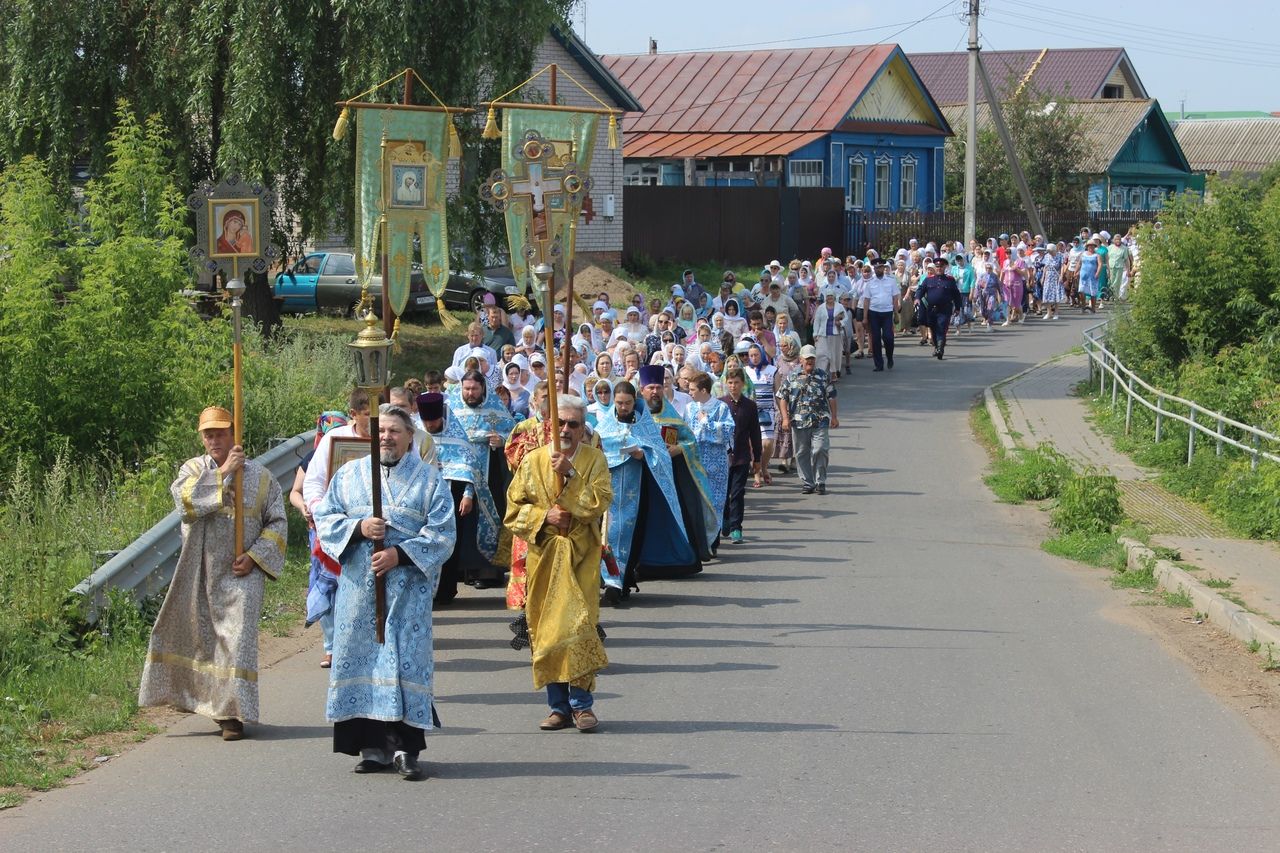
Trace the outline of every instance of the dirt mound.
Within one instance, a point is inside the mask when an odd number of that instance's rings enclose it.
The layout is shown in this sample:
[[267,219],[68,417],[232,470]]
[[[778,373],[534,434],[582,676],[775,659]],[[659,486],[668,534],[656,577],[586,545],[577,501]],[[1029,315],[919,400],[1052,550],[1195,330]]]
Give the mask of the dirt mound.
[[589,295],[592,302],[597,294],[605,290],[608,294],[612,305],[619,306],[629,304],[634,294],[640,292],[628,282],[595,265],[575,270],[574,288],[576,293],[585,297]]

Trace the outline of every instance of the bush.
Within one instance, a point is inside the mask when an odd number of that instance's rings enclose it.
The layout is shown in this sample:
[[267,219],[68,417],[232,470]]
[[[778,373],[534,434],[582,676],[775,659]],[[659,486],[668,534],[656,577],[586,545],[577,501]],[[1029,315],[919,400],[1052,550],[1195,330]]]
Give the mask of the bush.
[[1042,444],[1031,450],[1018,450],[1003,458],[996,461],[993,472],[984,479],[1000,499],[1010,502],[1020,502],[1028,500],[1044,500],[1058,496],[1063,483],[1073,475],[1072,465],[1063,455],[1047,445]]
[[1086,473],[1070,477],[1063,483],[1056,505],[1051,516],[1052,524],[1065,533],[1080,532],[1110,532],[1122,517],[1117,477],[1098,473],[1092,468]]
[[1280,539],[1280,467],[1263,459],[1255,472],[1250,470],[1250,462],[1246,459],[1238,459],[1228,467],[1216,484],[1211,497],[1211,505],[1232,528],[1254,538],[1265,539]]

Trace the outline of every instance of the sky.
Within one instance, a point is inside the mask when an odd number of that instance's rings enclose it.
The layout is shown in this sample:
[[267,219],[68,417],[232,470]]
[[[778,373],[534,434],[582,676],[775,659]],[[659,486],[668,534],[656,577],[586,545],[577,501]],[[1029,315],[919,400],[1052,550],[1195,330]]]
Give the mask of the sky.
[[[1037,0],[981,0],[981,40],[984,48],[998,50],[1123,46],[1149,94],[1166,110],[1178,110],[1184,100],[1187,111],[1228,110],[1280,111],[1280,90],[1273,81],[1280,79],[1280,4],[1269,0],[1221,0],[1211,3],[1178,0],[1116,0],[1067,4]],[[730,48],[747,50],[897,42],[907,53],[964,50],[967,41],[966,0],[896,0],[890,4],[852,0],[580,0],[571,21],[593,51],[602,54],[646,52],[649,36],[657,40],[659,52]]]

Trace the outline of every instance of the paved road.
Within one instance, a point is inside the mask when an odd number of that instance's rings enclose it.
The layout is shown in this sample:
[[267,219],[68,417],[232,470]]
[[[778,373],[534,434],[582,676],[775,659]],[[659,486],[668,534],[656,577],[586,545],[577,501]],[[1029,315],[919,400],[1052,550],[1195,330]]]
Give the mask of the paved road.
[[287,660],[262,676],[266,721],[253,740],[224,745],[203,720],[190,719],[65,788],[0,815],[0,848],[11,850],[416,849],[523,850],[761,849],[986,850],[1277,849],[1280,826],[1274,807],[1280,763],[1248,725],[1214,699],[1151,638],[1106,615],[1118,602],[1113,593],[1039,550],[1034,536],[991,500],[979,477],[985,460],[966,428],[967,406],[981,387],[1074,345],[1082,320],[1074,318],[963,340],[940,365],[914,346],[904,350],[892,374],[858,370],[843,399],[829,496],[802,497],[793,486],[750,494],[748,543],[731,548],[733,558],[692,580],[647,585],[630,609],[606,613],[612,668],[600,678],[598,707],[605,729],[595,736],[535,730],[544,709],[531,689],[527,658],[505,647],[507,616],[496,593],[472,594],[438,618],[440,712],[448,728],[430,738],[426,758],[435,778],[415,786],[391,776],[353,777],[350,758],[332,755],[322,713],[324,677],[311,653]]

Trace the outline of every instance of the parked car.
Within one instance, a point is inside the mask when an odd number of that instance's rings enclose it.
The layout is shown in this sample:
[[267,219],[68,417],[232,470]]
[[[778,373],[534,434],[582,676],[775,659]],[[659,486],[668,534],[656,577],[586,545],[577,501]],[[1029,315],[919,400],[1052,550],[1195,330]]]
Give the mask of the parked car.
[[521,291],[507,266],[490,266],[478,274],[467,271],[452,271],[444,292],[444,300],[447,308],[479,312],[486,293],[493,294],[499,305],[505,305],[505,298],[510,295],[516,295]]
[[[318,252],[309,254],[277,275],[273,285],[274,295],[283,300],[282,311],[290,313],[310,313],[322,310],[336,310],[342,313],[352,313],[361,298],[361,287],[356,273],[354,254],[339,252]],[[417,310],[423,310],[430,301],[425,282],[420,270],[414,270],[411,279],[411,294],[407,313]],[[369,289],[376,308],[380,311],[382,279],[378,274],[370,278]]]
[[[359,303],[361,288],[355,269],[354,254],[344,252],[317,252],[309,254],[277,275],[273,286],[275,295],[283,300],[282,311],[290,313],[309,313],[328,309],[350,314]],[[494,266],[478,275],[467,271],[452,271],[444,292],[444,302],[448,308],[478,312],[486,293],[492,293],[500,301],[519,290],[508,268]],[[429,291],[420,265],[413,264],[409,300],[405,314],[435,310],[435,298]],[[369,287],[375,310],[381,312],[381,275],[373,275]]]

